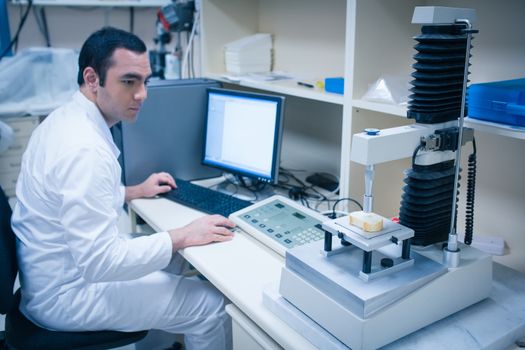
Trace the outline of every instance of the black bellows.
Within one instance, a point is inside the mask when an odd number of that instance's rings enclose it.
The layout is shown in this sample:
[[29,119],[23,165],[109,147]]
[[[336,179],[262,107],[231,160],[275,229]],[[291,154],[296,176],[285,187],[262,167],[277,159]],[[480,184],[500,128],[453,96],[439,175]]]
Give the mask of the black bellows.
[[444,122],[458,119],[460,115],[462,98],[462,91],[464,76],[467,35],[463,33],[465,27],[461,25],[441,25],[437,26],[422,26],[422,33],[414,38],[418,43],[414,46],[418,53],[413,58],[417,61],[411,66],[416,70],[411,74],[415,79],[411,81],[412,88],[409,90],[413,93],[409,96],[408,111],[408,117],[414,119],[419,123],[431,124]]
[[[464,32],[465,26],[461,25],[422,26],[421,34],[414,38],[417,42],[415,48],[417,52],[414,56],[415,62],[412,67],[416,70],[412,73],[411,90],[408,106],[408,117],[415,119],[417,123],[433,124],[456,120],[460,117],[461,111],[466,55],[467,36]],[[413,229],[415,233],[411,243],[415,245],[426,245],[446,241],[450,230],[454,182],[454,160],[426,166],[413,164],[411,169],[406,170],[399,218],[401,224]]]
[[403,192],[399,217],[401,224],[414,230],[415,234],[411,241],[412,244],[423,246],[438,242],[446,241],[450,230],[450,224],[452,212],[453,191],[454,185],[454,161],[449,161],[429,166],[417,166],[411,169],[406,169],[405,174]]

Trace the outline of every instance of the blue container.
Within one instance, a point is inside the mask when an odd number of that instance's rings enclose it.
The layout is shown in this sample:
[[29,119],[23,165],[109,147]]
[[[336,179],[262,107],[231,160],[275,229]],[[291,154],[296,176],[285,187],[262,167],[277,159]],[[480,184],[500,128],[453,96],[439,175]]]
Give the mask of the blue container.
[[468,94],[468,116],[472,118],[511,125],[521,126],[525,126],[525,79],[510,80],[477,84],[473,84],[469,87]]
[[344,78],[340,77],[337,77],[333,78],[325,78],[325,91],[334,93],[343,94],[344,94]]

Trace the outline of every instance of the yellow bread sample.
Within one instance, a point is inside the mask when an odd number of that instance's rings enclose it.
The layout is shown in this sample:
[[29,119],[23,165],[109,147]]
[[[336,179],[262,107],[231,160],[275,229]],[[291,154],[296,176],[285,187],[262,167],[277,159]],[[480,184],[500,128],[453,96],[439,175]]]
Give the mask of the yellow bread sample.
[[377,214],[368,212],[360,211],[356,211],[349,214],[349,222],[350,224],[360,228],[366,232],[376,232],[382,230],[383,226],[383,218]]

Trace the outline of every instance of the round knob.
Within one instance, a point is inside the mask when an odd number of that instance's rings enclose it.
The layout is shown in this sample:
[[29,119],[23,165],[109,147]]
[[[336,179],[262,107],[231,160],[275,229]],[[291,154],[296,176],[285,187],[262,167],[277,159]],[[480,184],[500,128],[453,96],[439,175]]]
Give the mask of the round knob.
[[380,262],[381,266],[385,268],[389,268],[393,266],[393,259],[389,258],[382,258]]
[[378,135],[380,131],[379,129],[373,128],[365,128],[364,131],[368,135],[375,136],[373,135]]

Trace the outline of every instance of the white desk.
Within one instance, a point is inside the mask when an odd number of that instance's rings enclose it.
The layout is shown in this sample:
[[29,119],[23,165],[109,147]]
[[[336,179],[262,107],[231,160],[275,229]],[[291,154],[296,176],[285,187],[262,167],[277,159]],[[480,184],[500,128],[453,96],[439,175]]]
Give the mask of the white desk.
[[[283,258],[261,245],[255,240],[243,234],[237,234],[235,238],[231,241],[203,246],[187,248],[180,252],[193,266],[222,292],[237,307],[279,344],[286,349],[315,349],[312,344],[298,334],[285,323],[264,307],[262,301],[262,291],[265,286],[279,280],[281,268],[284,263]],[[149,224],[155,231],[162,231],[177,227],[182,226],[203,215],[197,211],[183,206],[163,198],[157,199],[139,199],[132,202],[130,208]]]
[[[272,339],[283,348],[300,350],[315,349],[313,345],[267,309],[262,302],[262,289],[279,281],[281,268],[284,264],[284,259],[252,238],[240,233],[232,241],[204,246],[187,248],[180,252],[190,263],[223,293],[240,310]],[[140,199],[132,201],[130,208],[158,232],[185,225],[204,214],[162,198],[157,199]],[[457,330],[470,335],[469,329],[459,323],[455,314],[435,324],[424,328],[388,346],[389,349],[432,349],[436,347],[428,344],[428,337],[435,339],[434,346],[444,345],[439,339],[459,338]],[[509,288],[500,282],[496,283],[494,289],[497,293],[503,286],[505,293],[522,294],[512,298],[512,305],[502,305],[500,309],[513,315],[512,326],[519,321],[520,325],[517,336],[525,337],[525,282],[525,277],[519,274],[504,277],[512,282]],[[488,312],[486,320],[479,320],[479,327],[488,327],[499,319]],[[456,343],[457,349],[461,349],[461,343]],[[490,304],[494,304],[493,300],[486,300]],[[498,309],[497,317],[503,312]],[[513,279],[517,275],[519,279]]]

